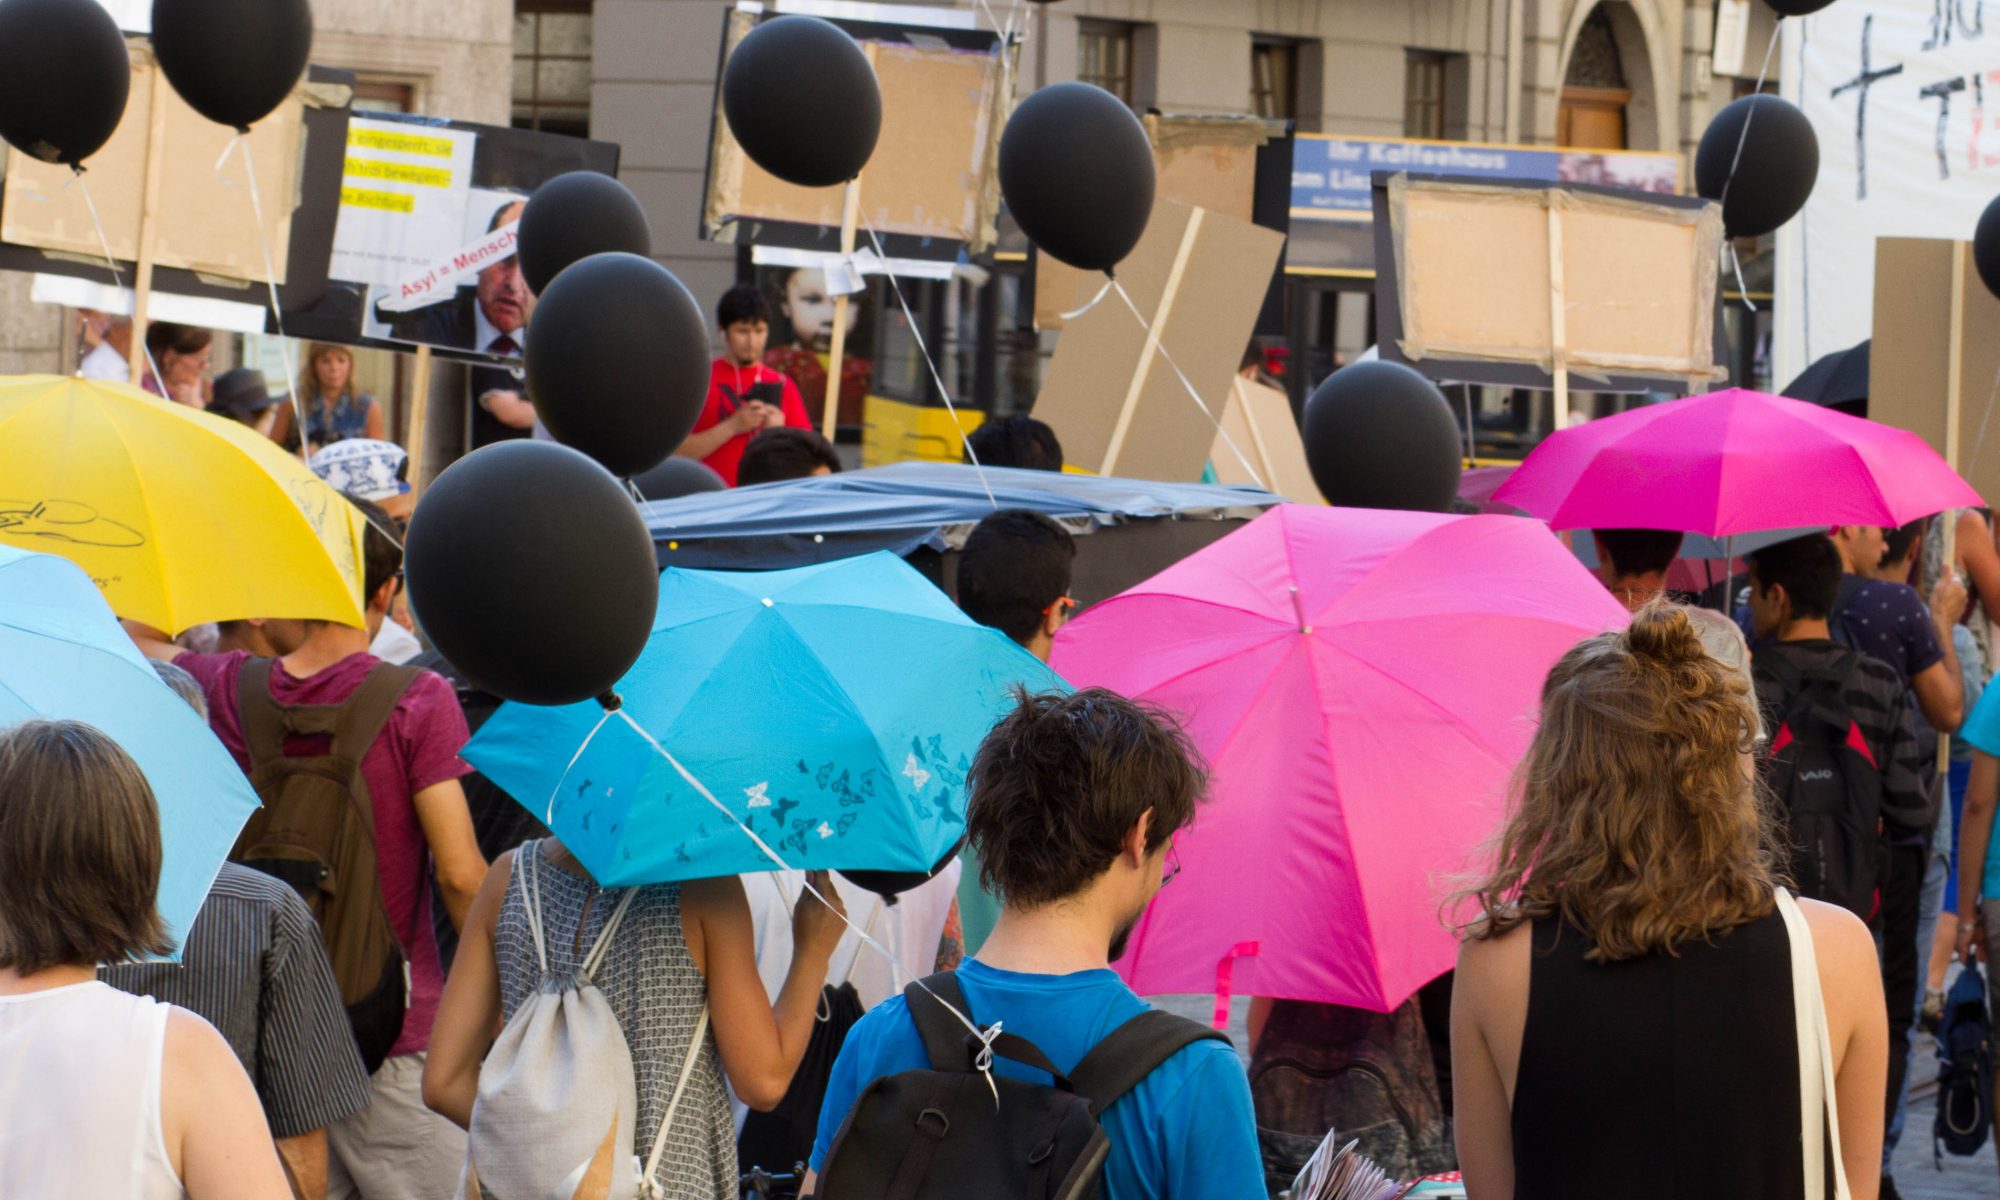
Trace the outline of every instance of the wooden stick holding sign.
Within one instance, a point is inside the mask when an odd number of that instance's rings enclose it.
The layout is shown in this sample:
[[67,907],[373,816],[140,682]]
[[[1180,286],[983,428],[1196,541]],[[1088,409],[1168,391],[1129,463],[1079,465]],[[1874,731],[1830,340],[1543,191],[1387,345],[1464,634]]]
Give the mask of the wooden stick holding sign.
[[1562,223],[1558,191],[1546,192],[1549,234],[1550,310],[1554,428],[1559,431],[1567,428],[1569,423],[1569,387]]
[[[841,389],[844,349],[848,328],[850,297],[842,280],[843,288],[836,297],[831,335],[823,409],[823,433],[829,444],[835,440]],[[850,270],[858,226],[861,180],[859,176],[846,184],[841,242],[841,261],[836,268],[843,274]],[[828,274],[828,284],[834,283],[831,270]]]
[[[156,231],[162,186],[163,154],[167,117],[167,85],[164,72],[156,67],[151,72],[150,91],[151,103],[134,286],[134,303],[128,363],[131,380],[142,381],[147,377],[146,339],[154,268]],[[158,382],[164,394],[166,382],[162,379]]]
[[427,344],[419,344],[416,350],[410,414],[406,434],[408,457],[407,480],[411,486],[412,504],[421,497],[425,482],[423,471],[426,459],[426,447],[432,364],[432,347]]

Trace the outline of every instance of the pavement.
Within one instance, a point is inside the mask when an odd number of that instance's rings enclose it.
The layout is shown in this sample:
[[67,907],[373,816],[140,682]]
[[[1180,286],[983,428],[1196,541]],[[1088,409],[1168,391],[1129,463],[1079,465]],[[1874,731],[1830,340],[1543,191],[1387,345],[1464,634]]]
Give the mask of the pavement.
[[[1934,1163],[1930,1133],[1935,1111],[1937,1069],[1934,1038],[1920,1032],[1910,1057],[1910,1077],[1921,1082],[1912,1094],[1905,1134],[1894,1154],[1893,1173],[1900,1196],[1907,1200],[1990,1200],[2000,1196],[2000,1165],[1992,1138],[1976,1157],[1960,1158],[1945,1154],[1941,1169]],[[1205,996],[1151,997],[1153,1005],[1205,1023],[1213,1018],[1213,998]],[[1234,1001],[1228,1030],[1240,1053],[1247,1055],[1247,998],[1237,997]]]

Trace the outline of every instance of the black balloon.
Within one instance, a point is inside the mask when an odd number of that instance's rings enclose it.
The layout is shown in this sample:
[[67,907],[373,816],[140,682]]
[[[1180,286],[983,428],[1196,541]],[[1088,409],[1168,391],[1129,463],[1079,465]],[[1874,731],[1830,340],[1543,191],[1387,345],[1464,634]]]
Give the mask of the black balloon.
[[998,167],[999,181],[1008,210],[1027,237],[1041,252],[1086,271],[1109,271],[1127,256],[1145,231],[1153,203],[1156,179],[1153,149],[1142,125],[1129,107],[1103,89],[1083,83],[1061,83],[1037,90],[1018,106],[1002,134]]
[[1973,255],[1976,268],[1983,283],[1996,297],[2000,297],[2000,198],[1996,198],[1984,211],[1977,225],[1973,241]]
[[585,456],[551,442],[523,439],[496,444],[470,454],[444,471],[427,490],[413,515],[405,541],[407,581],[413,613],[436,648],[473,686],[506,699],[541,705],[568,704],[606,695],[637,659],[649,637],[658,602],[658,567],[651,535],[622,484]]
[[1452,410],[1437,386],[1413,369],[1398,363],[1375,361],[1352,364],[1336,371],[1313,392],[1305,406],[1302,433],[1310,469],[1321,494],[1334,506],[1440,512],[1450,511],[1456,496],[1462,468],[1460,432]]
[[153,0],[152,39],[158,63],[177,93],[194,109],[212,121],[246,132],[285,100],[306,69],[312,45],[313,23],[308,0]]
[[674,499],[689,495],[727,490],[727,484],[714,470],[697,460],[671,455],[658,465],[631,479],[632,485],[647,502]]
[[1774,95],[1752,95],[1733,102],[1719,112],[1703,134],[1695,159],[1696,192],[1705,199],[1722,200],[1724,227],[1730,237],[1757,237],[1777,229],[1801,211],[1812,191],[1819,169],[1819,150],[1812,124],[1798,108]]
[[1834,0],[1765,0],[1769,7],[1780,16],[1806,16],[1829,6]]
[[893,905],[900,894],[910,891],[936,877],[957,857],[967,838],[962,835],[957,843],[927,872],[909,872],[862,870],[839,870],[839,874],[856,885],[883,898]]
[[778,178],[804,187],[821,187],[844,183],[856,177],[869,160],[879,136],[882,114],[880,90],[873,68],[855,41],[837,26],[816,17],[793,15],[766,19],[742,39],[727,59],[722,82],[723,111],[733,137],[755,163]]
[[77,166],[112,137],[122,117],[128,96],[130,68],[125,40],[107,10],[93,0],[0,0],[0,138],[39,160]]
[[540,295],[564,268],[593,254],[620,251],[647,257],[651,252],[650,228],[644,211],[636,197],[618,180],[597,172],[581,171],[562,174],[538,186],[525,206],[518,227],[518,255],[523,276],[530,289]]
[[524,361],[529,395],[539,418],[556,440],[590,455],[616,476],[635,476],[659,464],[685,440],[702,411],[710,376],[706,318],[690,292],[673,274],[653,260],[629,253],[613,252],[590,256],[566,268],[539,298]]

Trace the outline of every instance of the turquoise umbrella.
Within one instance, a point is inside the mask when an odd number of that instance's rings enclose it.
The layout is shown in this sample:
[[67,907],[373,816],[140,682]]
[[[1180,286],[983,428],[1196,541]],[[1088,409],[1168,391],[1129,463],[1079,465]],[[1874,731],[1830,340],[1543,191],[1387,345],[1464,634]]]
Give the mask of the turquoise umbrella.
[[[1066,689],[1060,678],[1002,634],[971,622],[929,581],[894,555],[879,553],[791,570],[744,573],[668,569],[663,575],[657,620],[646,650],[617,688],[624,707],[609,718],[594,702],[554,709],[507,703],[488,721],[465,751],[465,758],[544,820],[599,881],[609,886],[673,881],[771,869],[766,846],[792,868],[927,872],[951,851],[965,830],[966,775],[979,743],[1012,702],[1013,688]],[[705,797],[667,760],[668,753],[708,789]]]
[[162,681],[126,635],[99,590],[86,573],[66,559],[0,546],[0,728],[28,719],[69,719],[89,723],[112,737],[132,756],[152,787],[161,814],[163,862],[157,906],[178,943],[191,925],[222,863],[258,799],[242,771],[200,717]]

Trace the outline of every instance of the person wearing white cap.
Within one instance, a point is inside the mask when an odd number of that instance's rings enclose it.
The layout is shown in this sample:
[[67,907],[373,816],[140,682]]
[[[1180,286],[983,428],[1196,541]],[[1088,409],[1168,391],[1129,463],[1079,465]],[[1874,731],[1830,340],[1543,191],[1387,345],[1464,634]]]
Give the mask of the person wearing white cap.
[[[309,466],[328,484],[351,499],[363,502],[372,523],[377,512],[390,519],[396,528],[381,530],[401,544],[401,529],[415,506],[411,488],[405,477],[409,463],[407,452],[393,443],[374,439],[345,439],[319,449],[309,458]],[[399,590],[398,601],[372,641],[369,652],[389,663],[403,665],[424,653],[424,647],[413,631]]]

